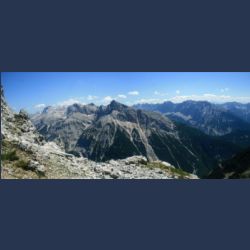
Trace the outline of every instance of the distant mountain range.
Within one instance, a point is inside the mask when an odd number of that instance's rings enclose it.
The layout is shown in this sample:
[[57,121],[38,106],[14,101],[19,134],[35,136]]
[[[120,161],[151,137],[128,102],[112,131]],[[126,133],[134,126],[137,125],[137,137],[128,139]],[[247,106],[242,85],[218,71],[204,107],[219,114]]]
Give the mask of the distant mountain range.
[[[31,118],[38,131],[49,141],[54,141],[63,146],[66,151],[79,156],[81,155],[96,161],[104,161],[112,159],[121,159],[135,155],[142,155],[148,158],[148,160],[158,160],[166,161],[190,173],[196,173],[200,176],[205,176],[222,161],[231,158],[234,154],[239,152],[250,143],[249,123],[242,118],[227,110],[226,106],[224,107],[204,102],[196,102],[190,101],[179,104],[168,102],[161,104],[142,104],[131,107],[112,101],[108,106],[95,106],[94,104],[84,105],[76,104],[66,107],[48,107],[40,114],[36,114]],[[240,137],[236,134],[240,132]]]
[[245,104],[234,102],[227,102],[229,103],[225,103],[217,106],[224,108],[223,109],[230,112],[236,116],[249,123],[250,123],[250,103]]
[[159,112],[165,116],[170,118],[171,120],[183,123],[198,129],[202,131],[208,135],[217,136],[221,136],[230,134],[236,131],[242,131],[244,136],[246,133],[249,137],[250,123],[250,104],[242,104],[234,102],[230,103],[220,104],[214,104],[204,101],[184,101],[186,102],[179,103],[165,102],[161,104],[139,104],[134,106],[134,108],[138,109],[154,111]]

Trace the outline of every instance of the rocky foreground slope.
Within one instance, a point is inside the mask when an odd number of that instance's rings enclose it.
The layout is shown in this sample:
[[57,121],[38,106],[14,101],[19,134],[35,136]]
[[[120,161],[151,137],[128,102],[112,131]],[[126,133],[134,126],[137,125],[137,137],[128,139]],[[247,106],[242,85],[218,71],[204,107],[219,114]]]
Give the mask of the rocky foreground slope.
[[18,114],[13,113],[6,103],[1,88],[1,140],[2,144],[1,163],[2,178],[8,179],[17,178],[27,178],[72,179],[181,179],[196,179],[196,176],[175,168],[168,163],[160,161],[153,161],[149,162],[144,156],[134,156],[120,160],[110,160],[106,162],[97,163],[82,157],[77,157],[71,154],[66,153],[54,142],[47,142],[36,130],[32,123],[29,119],[27,114],[23,110]]

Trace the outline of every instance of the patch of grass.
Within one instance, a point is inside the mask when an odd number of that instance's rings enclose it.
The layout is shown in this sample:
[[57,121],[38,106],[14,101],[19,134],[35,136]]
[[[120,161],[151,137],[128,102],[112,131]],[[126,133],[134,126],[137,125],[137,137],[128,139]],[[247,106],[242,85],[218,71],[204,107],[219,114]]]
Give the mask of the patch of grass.
[[2,143],[2,147],[6,147],[7,146],[7,142],[3,139],[1,143]]
[[147,167],[149,167],[151,169],[158,168],[164,170],[168,169],[166,166],[159,162],[149,162],[148,164],[147,162]]
[[[31,159],[32,159],[33,155],[31,151],[27,152],[20,148],[19,145],[12,142],[5,140],[1,140],[2,146],[2,151],[1,158],[3,165],[3,176],[7,178],[19,178],[17,179],[30,178],[34,179],[41,178],[46,178],[45,174],[41,173],[38,172],[33,169],[29,168],[29,164]],[[9,173],[6,169],[10,169],[13,170]]]
[[15,165],[16,167],[21,168],[25,170],[28,170],[29,161],[23,160],[19,160]]
[[182,179],[189,176],[189,173],[186,172],[179,168],[175,168],[166,166],[160,162],[150,162],[145,166],[151,169],[158,168],[164,171],[164,170],[170,172],[174,175],[177,175]]
[[17,155],[15,150],[11,150],[13,151],[3,152],[3,154],[1,154],[1,160],[4,161],[14,161],[19,160],[19,157]]
[[171,173],[176,174],[180,176],[182,178],[189,176],[189,173],[186,172],[179,168],[170,168]]

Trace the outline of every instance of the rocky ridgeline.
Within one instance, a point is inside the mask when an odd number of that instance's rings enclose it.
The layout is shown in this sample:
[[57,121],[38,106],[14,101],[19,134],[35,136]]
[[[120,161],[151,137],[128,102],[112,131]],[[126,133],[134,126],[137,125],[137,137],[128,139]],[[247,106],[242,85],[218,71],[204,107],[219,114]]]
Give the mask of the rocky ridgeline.
[[140,109],[153,111],[162,113],[164,115],[170,118],[171,120],[184,123],[190,126],[200,130],[206,134],[213,136],[221,136],[229,134],[236,130],[249,130],[250,114],[250,104],[232,103],[216,104],[210,103],[206,101],[187,101],[180,103],[173,103],[169,101],[159,104],[138,104],[133,107]]
[[55,142],[46,142],[44,138],[36,130],[25,111],[21,111],[16,115],[8,106],[5,101],[2,89],[1,90],[1,124],[2,128],[1,132],[2,150],[2,178],[10,179],[17,178],[38,178],[61,179],[177,179],[181,178],[188,179],[196,179],[196,176],[175,168],[166,162],[159,161],[149,162],[144,156],[134,156],[121,160],[111,160],[107,162],[98,163],[82,157],[75,157],[74,155],[65,153]]

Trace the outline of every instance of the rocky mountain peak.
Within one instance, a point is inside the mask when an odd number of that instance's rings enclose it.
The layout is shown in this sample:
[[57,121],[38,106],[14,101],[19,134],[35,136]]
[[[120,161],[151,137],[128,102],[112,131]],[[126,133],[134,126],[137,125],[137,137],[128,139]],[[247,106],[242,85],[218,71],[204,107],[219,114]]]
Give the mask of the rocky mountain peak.
[[4,94],[3,93],[3,87],[1,83],[0,86],[1,97],[1,99]]
[[80,113],[88,115],[93,114],[97,111],[98,107],[94,104],[93,103],[85,105],[79,104],[80,103],[75,103],[75,104],[68,106],[66,112],[67,115],[71,115],[73,113]]
[[52,107],[53,106],[47,106],[47,108],[46,106],[42,112],[42,114],[47,114]]
[[[4,92],[2,85],[1,86],[1,123],[2,125],[5,121],[13,119],[14,115],[14,114],[10,108],[8,106],[5,99]],[[1,133],[3,130],[3,124],[2,126],[2,130]]]
[[112,102],[106,107],[110,110],[116,110],[120,111],[126,108],[127,108],[129,107],[121,103],[114,100],[110,101]]
[[21,109],[19,113],[19,117],[24,118],[22,119],[28,120],[29,118],[29,114],[23,109]]
[[74,104],[69,106],[68,105],[66,113],[69,114],[75,112],[81,112],[82,110],[82,105],[81,105],[77,103]]
[[126,111],[130,110],[131,108],[121,103],[114,100],[112,101],[111,101],[109,105],[105,106],[103,105],[99,106],[96,113],[98,117],[99,117],[113,113],[113,111],[117,111],[123,113]]
[[5,101],[4,92],[2,84],[0,85],[1,99],[1,105],[7,106]]

